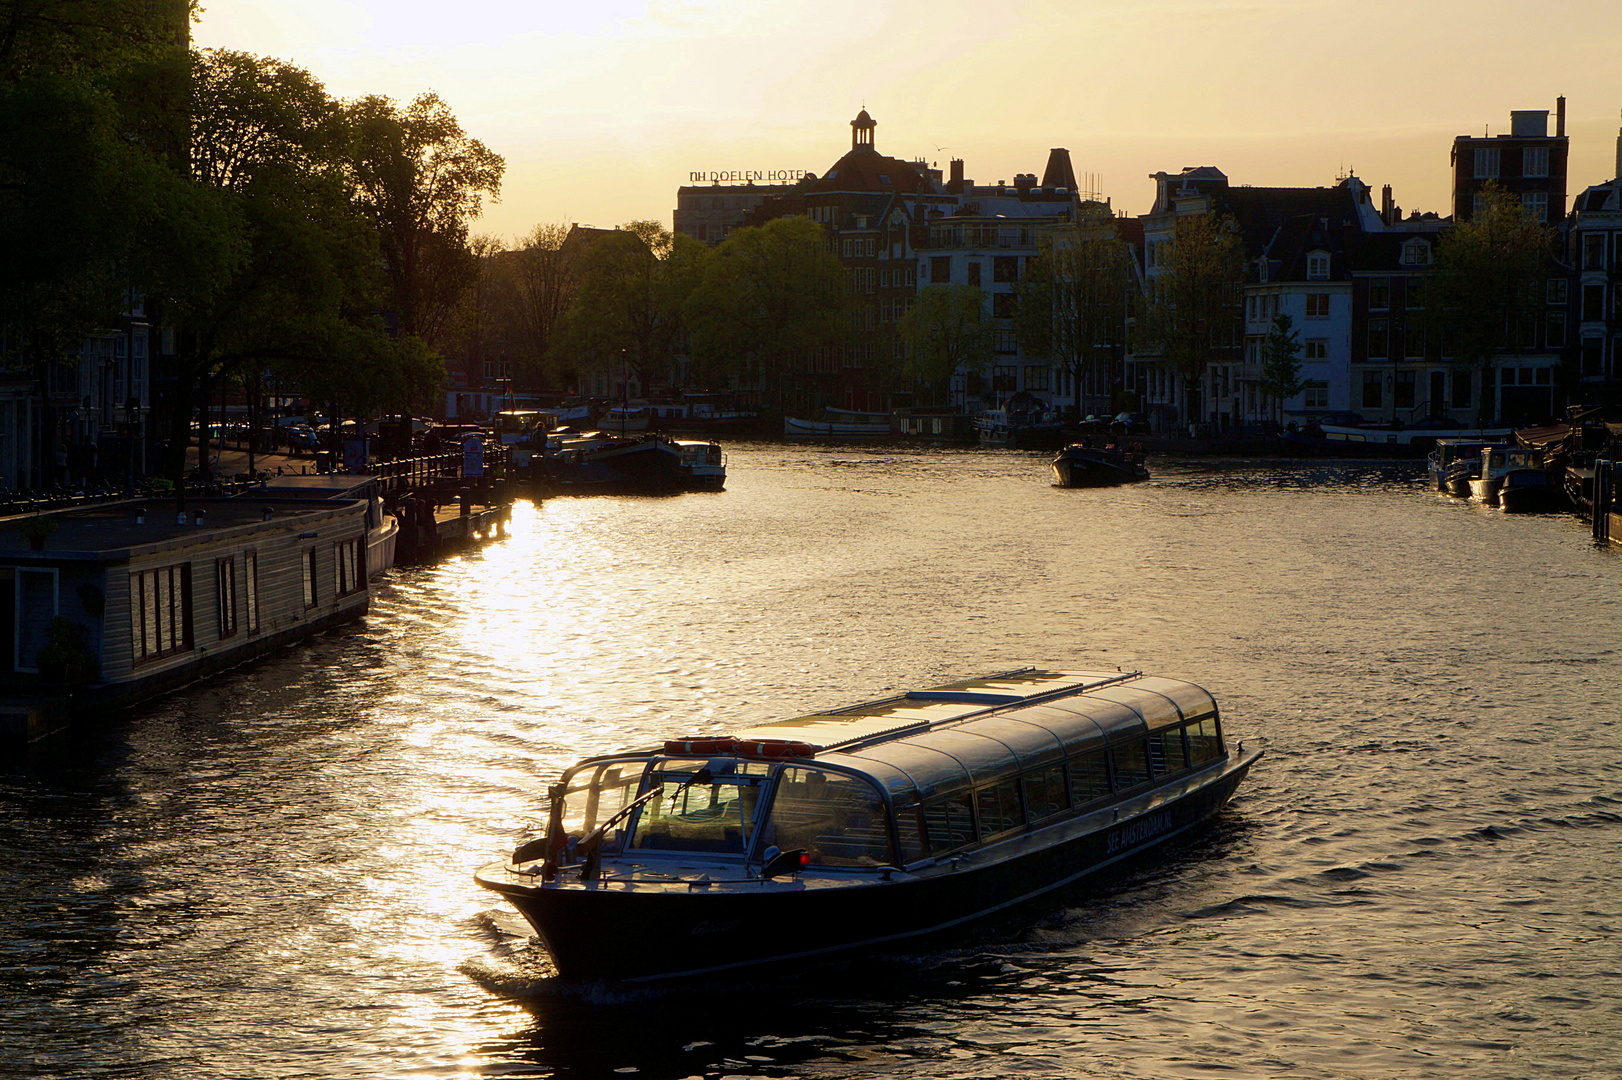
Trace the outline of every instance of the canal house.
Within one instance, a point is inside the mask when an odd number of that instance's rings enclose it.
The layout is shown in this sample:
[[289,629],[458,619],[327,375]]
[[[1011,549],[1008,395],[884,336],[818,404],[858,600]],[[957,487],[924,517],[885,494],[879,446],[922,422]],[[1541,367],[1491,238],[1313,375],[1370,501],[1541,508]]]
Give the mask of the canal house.
[[[0,604],[12,617],[0,620],[0,697],[11,715],[27,714],[30,701],[68,699],[72,711],[125,705],[174,688],[366,613],[369,601],[366,567],[367,500],[235,498],[190,500],[184,513],[167,500],[122,502],[0,520]],[[36,723],[19,719],[6,724],[32,730]]]

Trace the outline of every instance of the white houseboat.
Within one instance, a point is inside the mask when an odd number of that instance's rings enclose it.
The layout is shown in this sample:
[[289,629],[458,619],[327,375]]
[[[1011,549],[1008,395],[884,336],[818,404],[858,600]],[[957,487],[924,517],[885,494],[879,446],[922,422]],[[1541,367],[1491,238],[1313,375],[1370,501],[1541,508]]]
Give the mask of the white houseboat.
[[368,499],[190,499],[183,515],[168,501],[121,502],[0,520],[0,602],[12,613],[0,626],[0,699],[70,698],[72,712],[127,705],[229,667],[326,628],[364,616],[369,604],[367,563]]

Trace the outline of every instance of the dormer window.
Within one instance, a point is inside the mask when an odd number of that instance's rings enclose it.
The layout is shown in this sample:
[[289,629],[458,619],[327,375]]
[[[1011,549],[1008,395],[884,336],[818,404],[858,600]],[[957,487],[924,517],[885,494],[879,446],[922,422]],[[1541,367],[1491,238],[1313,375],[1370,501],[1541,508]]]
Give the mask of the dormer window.
[[1308,253],[1307,260],[1307,275],[1309,280],[1327,280],[1329,276],[1330,258],[1327,253],[1320,252]]
[[1417,238],[1407,241],[1404,245],[1402,251],[1402,261],[1403,265],[1416,266],[1429,265],[1431,261],[1431,254],[1430,245],[1426,242]]

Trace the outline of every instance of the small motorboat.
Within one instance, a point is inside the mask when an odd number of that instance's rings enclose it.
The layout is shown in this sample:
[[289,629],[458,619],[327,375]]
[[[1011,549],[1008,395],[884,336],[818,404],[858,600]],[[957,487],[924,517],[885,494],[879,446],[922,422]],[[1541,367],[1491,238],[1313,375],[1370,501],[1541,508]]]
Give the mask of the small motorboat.
[[[1546,485],[1547,480],[1539,451],[1503,445],[1489,445],[1482,450],[1479,474],[1469,480],[1471,497],[1490,506],[1500,506],[1500,494],[1507,476],[1513,473],[1528,472],[1536,473]],[[1529,486],[1539,481],[1523,478],[1516,484]]]
[[588,758],[552,784],[546,832],[477,872],[477,883],[505,897],[531,923],[564,978],[648,981],[704,975],[763,965],[801,965],[826,956],[903,946],[1103,877],[1120,862],[1191,835],[1215,818],[1262,751],[1229,747],[1212,695],[1190,683],[1137,673],[1020,669],[714,736],[674,739],[653,748]]
[[1504,511],[1518,513],[1552,512],[1559,509],[1563,496],[1561,489],[1551,481],[1546,471],[1540,467],[1511,470],[1505,473],[1498,491],[1499,504]]
[[1115,447],[1095,448],[1079,443],[1068,445],[1057,454],[1051,463],[1055,486],[1070,488],[1111,486],[1148,479],[1150,474],[1139,456]]

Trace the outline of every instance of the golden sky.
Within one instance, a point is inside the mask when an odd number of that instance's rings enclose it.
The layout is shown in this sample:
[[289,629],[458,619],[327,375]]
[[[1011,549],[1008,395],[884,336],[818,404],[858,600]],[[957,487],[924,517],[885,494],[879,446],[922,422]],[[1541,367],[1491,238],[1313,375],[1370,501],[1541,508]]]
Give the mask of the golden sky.
[[452,106],[466,130],[507,159],[503,199],[488,207],[478,229],[511,240],[543,221],[607,226],[642,217],[670,223],[677,188],[694,170],[805,169],[821,173],[850,146],[849,121],[864,104],[878,122],[875,143],[882,153],[937,162],[963,156],[968,177],[985,183],[1043,169],[1050,146],[1068,146],[1078,176],[1089,173],[1118,210],[1143,213],[1153,200],[1150,172],[1216,165],[1236,184],[1314,187],[1352,170],[1375,190],[1389,182],[1403,208],[1449,212],[1449,151],[1454,135],[1507,132],[1511,109],[1549,109],[1565,94],[1572,154],[1568,195],[1615,176],[1622,89],[1622,0],[1072,0],[712,0],[207,0],[194,41],[279,57],[307,67],[338,97],[380,92],[403,100],[433,88]]

